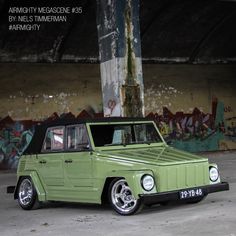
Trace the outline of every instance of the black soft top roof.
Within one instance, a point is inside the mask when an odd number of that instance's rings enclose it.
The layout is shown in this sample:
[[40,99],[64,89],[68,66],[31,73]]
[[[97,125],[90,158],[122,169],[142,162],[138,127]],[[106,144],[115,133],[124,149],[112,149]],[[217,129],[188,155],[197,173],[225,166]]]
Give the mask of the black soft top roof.
[[111,122],[123,122],[144,121],[149,121],[152,119],[146,118],[131,118],[111,117],[113,118],[108,118],[85,119],[57,119],[57,120],[44,123],[35,126],[35,129],[34,134],[31,141],[28,146],[23,153],[23,155],[36,154],[42,153],[41,152],[41,150],[45,135],[47,128],[57,126],[66,126],[76,124],[88,123]]

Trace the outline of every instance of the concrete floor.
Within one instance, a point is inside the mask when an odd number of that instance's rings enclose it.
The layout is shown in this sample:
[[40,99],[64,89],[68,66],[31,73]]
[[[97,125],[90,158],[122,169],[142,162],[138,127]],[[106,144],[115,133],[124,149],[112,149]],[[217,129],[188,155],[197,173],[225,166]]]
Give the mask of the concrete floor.
[[134,236],[145,235],[149,236],[156,235],[166,236],[175,235],[197,235],[232,236],[236,236],[236,151],[232,152],[227,152],[204,154],[209,157],[211,162],[216,162],[221,170],[221,179],[230,182],[230,191],[211,194],[203,201],[197,204],[190,204],[179,205],[173,204],[165,207],[157,205],[150,208],[145,208],[142,212],[135,216],[123,217],[118,215],[108,207],[93,205],[69,204],[64,203],[56,204],[47,204],[42,209],[31,211],[23,211],[13,199],[13,194],[6,194],[6,186],[15,184],[15,174],[7,172],[0,172],[0,232],[1,236],[28,235],[56,235],[60,236],[67,235],[109,235],[126,236],[136,235]]

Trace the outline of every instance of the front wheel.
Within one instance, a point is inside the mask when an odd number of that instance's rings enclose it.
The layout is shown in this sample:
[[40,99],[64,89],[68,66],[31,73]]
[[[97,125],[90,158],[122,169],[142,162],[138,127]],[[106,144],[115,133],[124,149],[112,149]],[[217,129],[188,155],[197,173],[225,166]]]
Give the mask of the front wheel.
[[142,205],[140,201],[140,199],[135,199],[132,192],[125,179],[115,178],[111,183],[109,189],[109,200],[111,205],[115,211],[121,215],[131,215],[135,213],[140,210]]
[[18,201],[19,205],[25,210],[36,209],[39,207],[39,203],[36,191],[31,178],[29,177],[23,177],[20,181],[19,185],[17,189],[17,193]]

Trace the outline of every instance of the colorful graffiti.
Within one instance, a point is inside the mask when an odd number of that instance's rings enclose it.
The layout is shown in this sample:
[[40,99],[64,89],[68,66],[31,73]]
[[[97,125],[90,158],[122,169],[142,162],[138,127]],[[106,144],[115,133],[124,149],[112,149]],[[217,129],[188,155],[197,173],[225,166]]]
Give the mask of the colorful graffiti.
[[226,150],[235,149],[236,147],[236,117],[225,118],[226,126],[224,137],[224,139],[220,141],[220,149],[222,150]]
[[[224,104],[216,99],[214,99],[212,103],[212,113],[203,113],[197,108],[194,109],[192,113],[176,112],[174,115],[168,108],[164,107],[161,116],[157,113],[149,113],[146,117],[153,119],[167,142],[171,145],[180,149],[193,152],[210,151],[233,149],[236,149],[236,117],[224,118],[225,113],[230,109],[225,109]],[[31,140],[34,130],[35,124],[52,121],[58,119],[69,119],[76,118],[80,119],[89,118],[99,118],[103,117],[103,113],[96,113],[91,108],[80,112],[78,116],[76,116],[70,112],[59,115],[55,112],[49,117],[42,121],[23,120],[19,121],[14,121],[8,116],[1,120],[0,121],[0,169],[13,169],[17,167],[19,157]]]
[[219,144],[220,140],[224,139],[224,136],[226,129],[224,121],[224,104],[216,100],[212,102],[212,114],[206,114],[195,108],[191,114],[180,112],[174,114],[165,107],[163,109],[163,114],[161,115],[150,113],[148,116],[156,121],[160,131],[166,140],[171,142],[171,146],[172,145],[177,148],[193,152],[208,151],[214,151],[219,149]]
[[0,169],[10,169],[15,168],[17,167],[18,159],[21,154],[24,150],[30,141],[32,137],[33,133],[34,122],[32,121],[14,121],[8,116],[6,117],[0,121]]

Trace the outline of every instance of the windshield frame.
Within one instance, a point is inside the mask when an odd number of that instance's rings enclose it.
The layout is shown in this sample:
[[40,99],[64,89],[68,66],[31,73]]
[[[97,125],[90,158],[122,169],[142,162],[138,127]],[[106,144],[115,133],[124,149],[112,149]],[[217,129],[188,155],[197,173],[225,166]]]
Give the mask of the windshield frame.
[[[101,122],[87,123],[87,128],[89,135],[92,148],[93,149],[112,149],[129,148],[133,148],[138,146],[141,147],[160,146],[167,145],[161,134],[156,125],[155,122],[151,121],[132,121],[126,122],[128,121],[121,122],[123,121],[117,122]],[[143,142],[137,143],[121,144],[123,143],[112,145],[100,146],[96,146],[94,142],[92,133],[91,128],[90,126],[95,125],[118,125],[116,126],[123,125],[139,125],[142,124],[152,124],[153,126],[160,138],[160,142]]]

